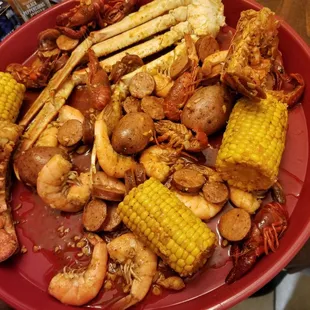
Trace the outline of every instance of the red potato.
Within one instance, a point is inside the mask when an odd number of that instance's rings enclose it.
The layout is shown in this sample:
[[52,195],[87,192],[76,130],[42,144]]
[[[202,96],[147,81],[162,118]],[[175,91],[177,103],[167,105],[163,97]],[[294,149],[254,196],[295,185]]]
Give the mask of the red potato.
[[173,174],[172,183],[177,189],[183,192],[190,193],[198,193],[206,181],[205,177],[200,173],[194,170],[185,168],[177,171]]
[[192,97],[188,101],[185,106],[182,113],[181,118],[182,123],[188,128],[194,130],[203,132],[208,136],[225,127],[233,106],[233,98],[225,86],[221,85],[213,85],[211,86],[203,87],[195,91]]
[[132,155],[137,153],[141,151],[145,148],[152,138],[155,129],[153,120],[149,115],[143,112],[138,112],[134,113],[130,113],[124,116],[118,123],[115,128],[113,132],[112,139],[112,145],[114,150],[118,153],[125,155]]
[[85,229],[92,232],[99,231],[104,223],[107,216],[107,206],[105,202],[101,200],[95,199],[93,199],[84,207],[82,220],[84,225]]
[[141,103],[139,99],[137,98],[131,97],[133,96],[128,96],[123,103],[123,108],[128,115],[130,113],[141,112]]
[[218,204],[222,204],[226,202],[229,198],[229,192],[228,188],[224,183],[218,182],[213,182],[207,181],[203,187],[203,194],[206,200],[211,203]]
[[59,154],[66,159],[69,160],[68,154],[62,149],[55,147],[33,147],[26,151],[16,158],[14,163],[16,172],[18,175],[21,181],[28,185],[32,186],[36,186],[38,174],[46,163],[51,159],[54,155]]
[[107,212],[107,216],[104,223],[102,224],[101,229],[103,231],[104,231],[108,232],[113,231],[118,228],[118,227],[121,223],[122,222],[120,217],[117,211],[117,204],[111,204],[113,205],[108,205]]
[[154,120],[161,120],[165,118],[165,116],[163,106],[164,99],[153,96],[147,96],[143,98],[141,102],[141,109],[146,113]]
[[131,80],[129,85],[129,89],[130,93],[133,97],[141,99],[147,96],[152,94],[155,88],[155,82],[153,77],[148,73],[144,72],[140,72],[135,75]]
[[227,240],[232,241],[239,241],[245,238],[249,232],[251,228],[251,219],[249,213],[242,209],[236,208],[227,212],[221,216],[218,227],[221,236]]
[[83,124],[79,121],[75,119],[72,119],[67,121],[59,128],[57,136],[59,143],[63,146],[68,147],[76,145],[78,142],[82,140],[83,136]]

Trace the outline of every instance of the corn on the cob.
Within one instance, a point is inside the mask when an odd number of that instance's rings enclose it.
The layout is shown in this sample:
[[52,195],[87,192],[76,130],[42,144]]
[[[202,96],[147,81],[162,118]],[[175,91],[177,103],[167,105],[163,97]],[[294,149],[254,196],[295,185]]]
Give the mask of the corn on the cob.
[[26,89],[24,85],[19,83],[14,79],[12,75],[8,73],[0,72],[0,120],[6,120],[15,123],[23,100],[24,94]]
[[286,105],[278,101],[275,97],[268,95],[267,98],[257,102],[253,102],[249,99],[245,98],[240,99],[236,104],[230,116],[220,149],[216,161],[216,169],[220,172],[223,179],[228,181],[229,184],[244,190],[252,191],[268,189],[276,180],[282,155],[285,145],[286,134],[288,122],[288,113]]
[[118,206],[118,211],[122,220],[129,229],[145,244],[164,260],[163,261],[182,276],[189,276],[196,272],[199,268],[203,266],[212,252],[216,239],[215,234],[189,209],[168,189],[157,180],[153,178],[151,178],[132,190]]

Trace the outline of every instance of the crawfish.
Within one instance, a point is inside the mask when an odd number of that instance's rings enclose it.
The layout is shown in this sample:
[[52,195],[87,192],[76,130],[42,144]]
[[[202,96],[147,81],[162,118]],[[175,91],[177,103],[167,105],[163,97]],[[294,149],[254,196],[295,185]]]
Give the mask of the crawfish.
[[88,63],[89,70],[89,74],[87,83],[88,95],[95,109],[101,110],[110,102],[111,98],[111,88],[110,84],[109,79],[106,72],[102,69],[96,56],[93,50],[89,49],[88,53],[89,59],[89,65]]
[[165,98],[163,105],[165,115],[169,120],[174,121],[180,121],[181,109],[183,108],[187,101],[194,92],[195,88],[195,84],[198,73],[198,58],[196,50],[195,45],[190,35],[185,35],[185,40],[187,49],[187,53],[191,63],[191,67],[190,72],[186,72],[181,75],[175,82],[168,94]]
[[33,62],[31,66],[25,66],[17,63],[13,63],[9,65],[5,70],[12,74],[15,79],[20,83],[24,84],[28,88],[40,88],[46,86],[49,79],[54,69],[56,62],[56,58],[52,56],[43,61],[38,58]]
[[231,255],[233,259],[233,267],[226,278],[226,283],[231,284],[239,279],[251,269],[253,268],[259,257],[264,254],[268,255],[270,250],[274,253],[279,245],[279,240],[287,229],[288,223],[288,212],[284,205],[276,202],[272,202],[262,207],[253,219],[251,229],[246,239],[239,243],[232,244]]
[[157,138],[158,143],[159,142],[169,141],[168,144],[169,147],[176,147],[174,148],[184,147],[185,150],[195,152],[200,152],[208,146],[208,140],[207,136],[203,133],[197,134],[195,138],[191,131],[187,129],[185,125],[176,123],[166,120],[163,120],[155,123],[155,129],[157,133],[161,135],[161,136]]
[[70,10],[70,11],[57,16],[56,21],[57,29],[71,38],[78,39],[86,34],[88,25],[97,25],[101,28],[103,28],[108,24],[112,24],[117,22],[132,11],[138,0],[81,0],[79,5]]
[[[275,82],[274,89],[269,92],[282,101],[288,104],[289,107],[291,107],[297,103],[300,99],[303,94],[305,87],[305,83],[303,78],[300,74],[296,73],[288,74],[285,71],[283,63],[282,53],[279,50],[275,51],[276,57],[275,55],[275,60],[272,67],[271,72],[274,76]],[[289,89],[288,91],[284,90],[285,88]]]

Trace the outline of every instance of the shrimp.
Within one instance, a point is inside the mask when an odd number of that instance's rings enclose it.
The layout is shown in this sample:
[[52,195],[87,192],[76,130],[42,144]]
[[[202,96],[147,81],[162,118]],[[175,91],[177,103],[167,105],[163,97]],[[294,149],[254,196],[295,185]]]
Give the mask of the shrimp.
[[108,257],[107,246],[104,240],[103,240],[98,236],[88,232],[85,236],[94,247],[90,264],[83,272],[75,271],[76,270],[68,271],[65,267],[63,272],[54,276],[49,284],[48,291],[51,295],[60,301],[65,304],[76,306],[80,306],[87,303],[97,295],[103,284],[106,274]]
[[245,210],[246,211],[251,214],[254,214],[256,210],[261,206],[262,200],[257,197],[252,193],[244,191],[234,187],[230,186],[230,199],[231,201],[235,206]]
[[62,124],[69,120],[77,120],[81,122],[82,123],[84,122],[84,118],[83,114],[79,110],[67,105],[64,105],[59,111],[59,113],[57,121]]
[[126,156],[121,155],[114,151],[109,138],[108,133],[108,129],[106,123],[103,119],[98,119],[95,123],[95,145],[97,157],[100,165],[104,172],[108,175],[112,177],[120,178],[124,178],[126,170],[135,169],[136,163],[132,157]]
[[57,136],[58,132],[59,124],[56,123],[58,122],[52,122],[52,123],[48,125],[46,129],[42,132],[37,141],[35,145],[35,146],[46,147],[58,147],[58,140]]
[[159,272],[158,274],[158,278],[155,282],[159,285],[167,289],[174,290],[178,291],[179,290],[183,290],[181,289],[185,288],[185,284],[181,277],[175,276],[171,276],[167,278],[163,274]]
[[199,194],[197,195],[190,195],[182,194],[179,192],[174,191],[174,192],[179,200],[185,204],[194,214],[202,220],[208,220],[212,218],[218,213],[220,212],[225,204],[225,202],[220,204],[216,204],[208,202],[203,196]]
[[110,257],[114,260],[121,264],[122,271],[127,284],[131,284],[131,289],[129,294],[115,303],[112,307],[112,309],[126,309],[142,300],[148,292],[152,284],[153,278],[157,269],[157,256],[140,242],[132,233],[127,233],[111,241],[107,246]]
[[90,181],[90,177],[88,173],[82,173],[78,177],[76,172],[72,171],[72,164],[61,156],[58,153],[51,158],[38,174],[37,185],[37,191],[42,200],[53,208],[67,212],[76,212],[80,211],[90,198],[91,192],[89,181]]
[[147,176],[156,178],[161,182],[166,181],[170,173],[170,165],[174,165],[180,156],[181,149],[177,150],[170,147],[161,147],[157,145],[154,145],[143,151],[143,152],[140,158],[140,163],[144,165],[146,172]]

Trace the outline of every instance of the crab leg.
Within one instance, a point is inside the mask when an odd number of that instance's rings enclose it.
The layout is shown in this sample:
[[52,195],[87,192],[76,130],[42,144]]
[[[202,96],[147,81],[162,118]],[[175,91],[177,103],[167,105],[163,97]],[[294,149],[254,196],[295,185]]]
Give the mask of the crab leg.
[[76,84],[70,79],[65,82],[60,90],[56,93],[55,98],[50,98],[46,103],[33,122],[28,128],[26,132],[24,133],[23,138],[17,152],[22,152],[29,149],[35,142],[43,131],[47,126],[53,119],[57,114],[60,109],[65,103],[72,91]]
[[175,25],[181,22],[186,21],[187,17],[187,7],[180,7],[171,11],[167,14],[154,19],[146,23],[128,31],[102,42],[95,45],[92,48],[95,53],[97,57],[105,56],[111,53],[124,48],[145,39],[162,31],[166,30]]
[[135,46],[115,55],[104,60],[99,63],[108,73],[112,70],[112,66],[118,61],[121,61],[122,58],[128,54],[136,55],[143,59],[160,51],[174,44],[182,39],[186,33],[191,33],[191,28],[188,22],[183,22],[171,28],[171,30],[161,35],[143,43]]
[[140,10],[129,15],[119,22],[115,24],[90,34],[88,38],[83,41],[72,53],[65,66],[54,76],[38,98],[33,104],[31,109],[29,109],[20,123],[20,125],[27,126],[35,115],[41,108],[49,98],[49,97],[54,95],[61,85],[66,79],[74,68],[87,53],[88,50],[92,45],[108,39],[119,34],[145,23],[169,11],[181,6],[185,6],[192,2],[189,0],[175,0],[171,1],[161,0],[155,0],[146,5],[141,7]]
[[[139,72],[147,72],[151,74],[151,75],[155,75],[159,72],[169,72],[171,66],[175,59],[186,52],[186,46],[184,42],[181,42],[175,49],[145,65],[130,73],[122,77],[121,81],[125,83],[127,86],[133,76]],[[196,42],[198,38],[196,36],[192,36],[193,40]]]
[[[116,62],[121,60],[126,54],[138,55],[140,58],[144,58],[154,54],[172,45],[182,39],[186,33],[190,32],[191,28],[188,22],[183,22],[171,28],[171,30],[155,38],[135,46],[115,55],[111,57],[107,58],[100,62],[101,67],[107,72],[111,72],[113,66]],[[88,69],[83,69],[73,73],[72,77],[76,84],[81,84],[86,82]]]

